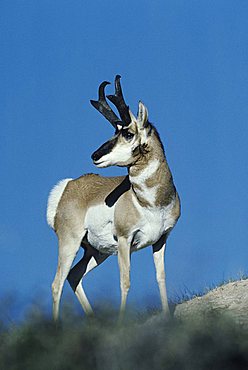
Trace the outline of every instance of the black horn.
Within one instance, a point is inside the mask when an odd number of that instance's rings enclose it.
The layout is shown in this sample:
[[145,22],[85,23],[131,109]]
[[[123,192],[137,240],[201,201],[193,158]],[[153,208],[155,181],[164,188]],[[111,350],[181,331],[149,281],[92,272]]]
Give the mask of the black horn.
[[121,76],[120,75],[116,75],[115,80],[115,95],[107,95],[107,97],[116,107],[120,115],[122,121],[122,125],[124,125],[125,126],[130,124],[131,120],[130,114],[129,111],[129,106],[127,106],[124,100],[124,99],[121,86],[120,84],[120,80]]
[[100,84],[99,89],[99,93],[98,101],[90,100],[91,104],[113,125],[116,130],[117,124],[119,124],[123,125],[119,118],[114,112],[109,105],[106,100],[105,93],[105,89],[106,85],[110,84],[110,82],[105,81]]

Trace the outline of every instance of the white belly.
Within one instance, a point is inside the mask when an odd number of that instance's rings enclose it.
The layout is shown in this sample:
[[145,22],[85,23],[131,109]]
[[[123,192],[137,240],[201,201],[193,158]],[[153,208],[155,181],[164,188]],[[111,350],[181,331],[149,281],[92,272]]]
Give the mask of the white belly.
[[115,207],[109,207],[104,204],[94,206],[89,209],[86,215],[85,222],[85,227],[87,231],[87,237],[88,241],[91,245],[102,253],[113,254],[117,254],[117,241],[114,235],[115,231],[113,221],[114,215],[114,211]]

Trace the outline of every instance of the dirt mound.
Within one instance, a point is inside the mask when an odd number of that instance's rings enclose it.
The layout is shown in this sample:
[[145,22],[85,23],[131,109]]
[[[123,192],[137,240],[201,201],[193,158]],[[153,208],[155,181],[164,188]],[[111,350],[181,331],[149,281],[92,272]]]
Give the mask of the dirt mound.
[[210,314],[217,313],[230,315],[236,322],[242,326],[248,327],[248,279],[242,280],[228,283],[212,290],[203,296],[194,298],[190,300],[177,305],[175,309],[174,315],[176,318],[183,319],[194,316],[206,316]]

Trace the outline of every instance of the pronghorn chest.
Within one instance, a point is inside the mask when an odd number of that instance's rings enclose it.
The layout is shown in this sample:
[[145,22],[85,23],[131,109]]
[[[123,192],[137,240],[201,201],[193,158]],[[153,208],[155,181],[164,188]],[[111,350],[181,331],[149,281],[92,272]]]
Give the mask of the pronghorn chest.
[[159,198],[163,192],[163,183],[156,180],[161,177],[161,171],[165,170],[162,166],[161,162],[157,159],[155,159],[150,161],[144,169],[137,174],[133,173],[129,176],[130,182],[131,182],[134,194],[132,194],[132,203],[138,212],[139,216],[138,220],[132,233],[132,237],[131,242],[133,250],[136,250],[145,246],[153,244],[159,240],[160,238],[167,230],[175,225],[175,218],[173,212],[175,204],[175,199],[172,200],[170,204],[163,206],[163,198]]
[[146,246],[151,245],[157,242],[164,233],[169,229],[175,225],[175,219],[173,215],[174,200],[168,206],[160,207],[148,207],[146,208],[142,207],[138,204],[136,204],[136,208],[138,209],[140,216],[139,220],[135,226],[132,235],[132,250],[137,250]]
[[[173,215],[174,200],[167,207],[142,207],[134,198],[132,205],[138,212],[139,216],[132,228],[130,230],[128,241],[132,251],[138,250],[146,246],[151,245],[158,241],[163,234],[170,228],[174,226],[175,222]],[[85,221],[85,229],[87,232],[87,240],[91,245],[102,253],[112,254],[117,254],[118,248],[118,241],[115,228],[114,221],[115,206],[109,207],[103,203],[99,205],[96,205],[89,208],[86,214]]]

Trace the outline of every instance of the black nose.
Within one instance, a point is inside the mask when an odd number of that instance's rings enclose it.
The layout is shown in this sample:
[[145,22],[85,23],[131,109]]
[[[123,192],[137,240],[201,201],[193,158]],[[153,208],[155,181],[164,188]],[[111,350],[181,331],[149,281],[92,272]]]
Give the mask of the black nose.
[[111,152],[111,151],[115,145],[117,141],[117,137],[115,137],[111,139],[98,148],[92,155],[91,157],[93,161],[97,161],[98,160],[103,156]]
[[91,157],[93,161],[97,161],[101,156],[101,154],[99,155],[98,151],[95,151],[91,156]]

